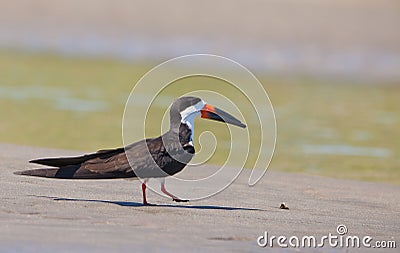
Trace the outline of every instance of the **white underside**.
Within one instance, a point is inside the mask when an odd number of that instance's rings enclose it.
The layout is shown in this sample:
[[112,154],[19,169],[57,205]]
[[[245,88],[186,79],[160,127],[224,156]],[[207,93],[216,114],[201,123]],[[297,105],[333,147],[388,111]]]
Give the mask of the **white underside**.
[[201,100],[201,101],[194,105],[187,108],[180,113],[181,115],[181,122],[185,124],[189,127],[191,131],[191,135],[189,145],[190,143],[193,147],[194,128],[194,121],[196,117],[200,116],[200,110],[204,107],[206,103],[205,102]]

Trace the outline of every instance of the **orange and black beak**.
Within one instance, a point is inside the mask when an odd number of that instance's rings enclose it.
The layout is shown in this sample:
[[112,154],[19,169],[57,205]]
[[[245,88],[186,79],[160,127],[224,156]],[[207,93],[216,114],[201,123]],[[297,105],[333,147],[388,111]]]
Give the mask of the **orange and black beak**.
[[201,110],[201,117],[218,121],[220,121],[234,125],[235,125],[245,129],[246,125],[242,123],[242,122],[226,112],[213,106],[206,104]]

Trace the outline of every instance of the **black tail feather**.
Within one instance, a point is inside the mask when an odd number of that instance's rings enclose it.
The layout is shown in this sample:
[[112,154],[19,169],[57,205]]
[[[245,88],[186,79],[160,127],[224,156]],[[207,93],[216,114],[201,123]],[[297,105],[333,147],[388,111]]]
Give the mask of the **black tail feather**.
[[80,168],[80,165],[70,165],[72,166],[67,166],[59,168],[42,168],[29,170],[21,171],[17,171],[13,174],[20,175],[39,177],[53,178],[68,179],[81,178],[85,178],[84,175],[76,175],[76,171]]
[[44,168],[21,171],[17,171],[13,173],[16,175],[20,175],[29,176],[50,178],[67,179],[108,179],[129,178],[136,177],[133,171],[126,173],[125,172],[117,173],[112,171],[108,173],[97,173],[83,168],[79,165],[70,165],[65,167],[57,168]]
[[49,166],[56,167],[60,167],[72,165],[76,165],[81,164],[91,159],[96,158],[101,158],[105,159],[110,157],[116,154],[124,152],[124,148],[116,148],[118,149],[114,149],[100,150],[95,153],[82,155],[83,156],[71,157],[51,158],[47,158],[37,159],[29,161],[30,163],[34,163]]
[[44,169],[35,169],[31,170],[19,171],[14,172],[15,175],[23,175],[28,176],[43,177],[52,178],[56,178],[57,170],[58,172],[59,168],[48,168]]
[[49,158],[37,159],[29,161],[30,163],[34,163],[47,166],[57,167],[61,167],[65,166],[72,165],[80,164],[90,159],[90,157],[82,156],[78,157],[74,157],[54,158]]

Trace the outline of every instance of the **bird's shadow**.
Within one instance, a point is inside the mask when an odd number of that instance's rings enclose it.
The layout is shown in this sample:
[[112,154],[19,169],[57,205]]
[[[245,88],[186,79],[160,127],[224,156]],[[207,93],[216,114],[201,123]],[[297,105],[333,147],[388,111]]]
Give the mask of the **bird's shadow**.
[[227,206],[209,205],[187,205],[165,204],[157,204],[145,205],[141,203],[137,202],[123,201],[99,200],[95,199],[85,199],[71,198],[67,198],[47,196],[41,196],[33,195],[36,197],[51,199],[55,201],[71,201],[82,202],[103,203],[112,204],[125,207],[144,207],[149,206],[153,207],[174,208],[192,209],[215,210],[225,210],[230,211],[234,210],[241,211],[266,211],[261,209],[256,208],[236,207]]

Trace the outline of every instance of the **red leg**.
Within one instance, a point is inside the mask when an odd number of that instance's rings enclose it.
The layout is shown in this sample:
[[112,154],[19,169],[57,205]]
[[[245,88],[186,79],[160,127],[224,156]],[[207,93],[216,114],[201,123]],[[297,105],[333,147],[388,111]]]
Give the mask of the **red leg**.
[[161,183],[161,191],[173,199],[173,201],[180,202],[187,202],[190,200],[184,200],[180,199],[167,191],[165,187],[165,182],[164,179]]
[[143,205],[148,205],[146,197],[146,191],[145,193],[146,189],[146,185],[147,181],[148,180],[143,181],[142,186],[143,201]]

